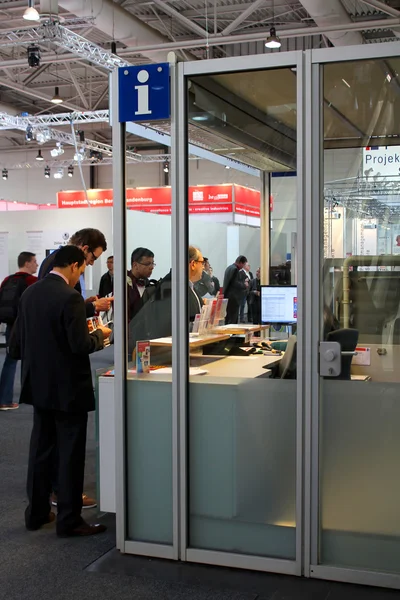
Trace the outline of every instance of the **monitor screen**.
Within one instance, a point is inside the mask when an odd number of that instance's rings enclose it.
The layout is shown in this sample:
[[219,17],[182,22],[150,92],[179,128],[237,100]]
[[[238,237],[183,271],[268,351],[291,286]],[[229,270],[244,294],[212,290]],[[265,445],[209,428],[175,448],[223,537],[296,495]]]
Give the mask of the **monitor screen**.
[[277,323],[286,324],[297,323],[297,286],[261,286],[261,321],[268,324]]

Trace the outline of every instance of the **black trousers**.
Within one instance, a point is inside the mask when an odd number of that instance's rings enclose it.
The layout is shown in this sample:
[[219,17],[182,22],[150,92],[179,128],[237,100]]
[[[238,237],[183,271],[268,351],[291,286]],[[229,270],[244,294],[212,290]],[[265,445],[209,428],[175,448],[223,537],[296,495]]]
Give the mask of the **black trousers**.
[[54,454],[58,455],[58,495],[57,532],[64,533],[79,525],[82,521],[81,517],[86,445],[87,419],[87,413],[72,413],[34,408],[33,426],[30,444],[27,484],[27,492],[29,504],[25,514],[26,524],[30,526],[35,526],[44,522],[50,511],[50,496],[52,485],[52,477],[54,470]]
[[228,298],[227,311],[225,322],[227,324],[237,324],[239,321],[239,316],[240,302],[234,297]]

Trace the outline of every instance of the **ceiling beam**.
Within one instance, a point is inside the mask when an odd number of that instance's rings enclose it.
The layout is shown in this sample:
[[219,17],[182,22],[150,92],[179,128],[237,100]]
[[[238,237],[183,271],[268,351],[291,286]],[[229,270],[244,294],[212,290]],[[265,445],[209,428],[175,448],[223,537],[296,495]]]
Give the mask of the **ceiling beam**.
[[187,18],[182,15],[182,14],[162,0],[153,0],[153,3],[161,9],[164,13],[168,14],[173,17],[182,24],[190,30],[202,37],[202,36],[207,35],[207,31],[203,28]]
[[252,4],[245,9],[242,13],[237,16],[235,20],[230,23],[222,32],[222,35],[228,35],[236,29],[237,29],[240,24],[248,18],[251,14],[257,10],[264,4],[265,4],[265,0],[255,0]]
[[67,63],[65,66],[74,85],[83,104],[86,109],[89,109],[89,104],[76,77],[71,68],[71,66]]
[[31,83],[48,68],[48,64],[46,63],[35,69],[24,79],[23,84],[25,86],[30,84]]
[[93,105],[93,110],[97,110],[102,101],[105,99],[108,94],[109,90],[109,85],[107,84],[105,88],[97,100],[94,106]]
[[400,17],[400,11],[395,8],[393,8],[385,3],[379,0],[362,0],[364,4],[365,4],[380,11],[393,17]]
[[[54,106],[51,102],[51,97],[41,93],[39,91],[30,89],[22,84],[17,83],[6,80],[7,79],[0,78],[0,85],[10,89],[18,91],[27,96],[42,100],[47,102],[51,105]],[[70,109],[74,111],[81,111],[82,107],[73,104],[68,101],[63,101],[63,107]]]

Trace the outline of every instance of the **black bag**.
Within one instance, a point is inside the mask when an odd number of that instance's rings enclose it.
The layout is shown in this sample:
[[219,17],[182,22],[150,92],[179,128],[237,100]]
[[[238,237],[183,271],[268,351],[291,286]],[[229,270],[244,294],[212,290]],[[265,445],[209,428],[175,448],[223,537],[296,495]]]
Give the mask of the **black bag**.
[[10,325],[14,323],[17,317],[20,299],[23,293],[28,286],[27,282],[28,274],[23,273],[19,274],[11,275],[2,286],[0,290],[0,323],[4,323]]

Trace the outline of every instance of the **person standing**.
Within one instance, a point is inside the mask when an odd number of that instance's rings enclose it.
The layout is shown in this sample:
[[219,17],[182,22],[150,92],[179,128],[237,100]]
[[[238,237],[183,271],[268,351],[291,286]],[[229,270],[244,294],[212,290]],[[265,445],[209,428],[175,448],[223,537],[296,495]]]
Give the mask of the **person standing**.
[[247,281],[247,289],[245,295],[244,294],[240,307],[239,318],[240,324],[245,322],[245,314],[246,302],[248,306],[247,316],[249,318],[247,319],[250,324],[251,322],[251,308],[249,302],[248,304],[249,293],[251,282],[253,278],[252,274],[250,270],[250,264],[246,263],[241,271],[242,271],[245,281]]
[[214,292],[214,284],[212,280],[209,272],[210,268],[209,259],[203,256],[204,263],[203,264],[203,268],[200,279],[194,283],[194,288],[197,294],[201,298],[207,294],[211,295],[215,295]]
[[127,272],[127,282],[128,286],[127,290],[128,298],[128,322],[130,322],[143,307],[143,296],[145,289],[149,286],[151,275],[155,266],[154,257],[154,253],[147,248],[139,247],[132,252],[131,259],[131,270]]
[[189,246],[188,252],[189,272],[188,271],[189,288],[188,305],[189,321],[193,322],[197,314],[200,314],[203,306],[203,301],[196,291],[195,284],[201,280],[203,272],[205,259],[204,259],[200,250],[193,246]]
[[[35,254],[31,252],[21,252],[17,259],[18,270],[15,274],[5,278],[0,288],[0,322],[6,323],[6,330],[5,335],[7,348],[10,339],[11,331],[17,316],[20,299],[26,288],[37,281],[37,277],[34,276],[38,269],[38,265]],[[19,409],[19,404],[13,402],[13,395],[16,370],[18,361],[12,358],[7,351],[0,378],[0,411]]]
[[242,270],[247,262],[247,258],[241,254],[233,264],[227,267],[224,275],[223,290],[224,298],[228,299],[226,320],[226,324],[237,324],[239,316],[239,309],[243,300],[246,295],[248,287],[248,282]]
[[[86,266],[92,266],[99,259],[103,252],[107,249],[107,245],[104,234],[98,230],[93,228],[86,228],[76,232],[69,240],[68,245],[72,245],[81,249],[84,253]],[[110,310],[111,304],[113,298],[103,298],[99,299],[96,295],[85,299],[86,317],[91,318],[97,313]],[[55,258],[59,250],[56,250],[47,257],[42,263],[40,267],[38,276],[41,280],[52,270]],[[78,292],[83,295],[81,282],[78,279],[75,288]]]
[[100,281],[98,297],[103,298],[108,295],[113,294],[113,288],[114,266],[114,260],[112,255],[107,258],[107,267],[108,271],[104,274],[102,276]]
[[28,530],[36,530],[56,518],[50,510],[50,495],[52,480],[54,448],[58,457],[58,507],[56,531],[59,536],[87,536],[105,531],[105,526],[100,524],[90,525],[81,518],[88,412],[95,409],[95,404],[89,354],[104,348],[104,339],[110,335],[111,330],[102,326],[89,335],[86,319],[85,303],[82,297],[74,288],[85,269],[85,256],[83,251],[75,246],[64,246],[57,252],[51,272],[45,278],[29,288],[21,299],[18,317],[11,336],[10,348],[14,355],[20,355],[22,360],[22,378],[20,402],[32,405],[34,412],[28,464],[27,491],[29,504],[25,512],[25,525]]
[[219,293],[220,289],[220,284],[219,280],[213,273],[213,269],[210,265],[209,270],[209,274],[214,287],[212,295],[216,297]]
[[249,307],[251,307],[252,320],[253,324],[261,324],[261,289],[260,270],[260,266],[256,272],[256,277],[251,281],[248,302]]

